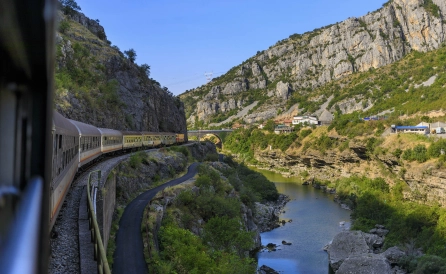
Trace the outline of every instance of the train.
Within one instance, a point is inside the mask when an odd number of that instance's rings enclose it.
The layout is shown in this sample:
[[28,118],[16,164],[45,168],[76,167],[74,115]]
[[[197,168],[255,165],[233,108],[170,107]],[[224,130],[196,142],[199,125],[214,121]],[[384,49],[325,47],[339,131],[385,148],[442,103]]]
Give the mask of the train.
[[3,21],[0,25],[0,128],[0,218],[0,273],[47,273],[50,254],[50,230],[53,225],[76,172],[104,155],[183,142],[187,140],[183,134],[150,132],[133,132],[99,128],[83,123],[67,119],[53,110],[55,54],[57,50],[55,41],[56,35],[59,2],[55,0],[1,0],[0,17]]
[[128,131],[121,131],[113,129],[100,128],[81,122],[65,118],[55,110],[53,116],[52,141],[52,164],[50,194],[50,229],[52,228],[63,203],[64,199],[77,172],[92,163],[104,156],[118,153],[129,152],[141,149],[146,149],[185,143],[185,134],[168,132]]

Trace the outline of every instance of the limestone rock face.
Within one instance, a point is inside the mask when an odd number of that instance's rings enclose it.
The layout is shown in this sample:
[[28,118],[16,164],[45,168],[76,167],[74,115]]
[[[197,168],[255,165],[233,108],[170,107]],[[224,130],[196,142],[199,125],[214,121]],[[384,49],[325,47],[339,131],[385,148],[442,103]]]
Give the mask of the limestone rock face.
[[277,83],[276,90],[276,95],[277,97],[285,100],[288,99],[291,89],[289,84],[288,83],[284,83],[281,81]]
[[[213,86],[221,86],[223,95],[239,100],[248,97],[251,91],[259,94],[259,89],[274,100],[268,100],[263,104],[267,105],[280,103],[284,107],[292,92],[307,94],[312,90],[329,82],[349,75],[355,72],[363,72],[391,64],[401,59],[413,50],[425,52],[439,48],[445,40],[445,22],[441,19],[446,17],[446,2],[442,0],[432,0],[439,8],[438,15],[425,9],[423,0],[396,0],[388,3],[378,10],[359,17],[351,17],[344,21],[300,35],[292,35],[250,58],[224,75],[224,81],[212,81],[204,86],[197,88],[195,91],[214,94]],[[373,105],[373,101],[365,100],[361,95],[337,103],[343,113],[349,113],[369,107]],[[191,109],[196,111],[196,105],[211,98],[218,102],[229,98],[218,100],[213,95],[197,100],[187,100],[192,103]],[[208,115],[214,115],[226,111],[219,109],[216,113],[203,115],[198,119],[209,120]],[[189,92],[181,97],[195,96],[194,92]],[[268,85],[281,80],[282,85]],[[288,93],[282,84],[289,84]],[[197,115],[192,110],[190,115]],[[252,121],[252,119],[245,119],[245,122]],[[333,112],[335,106],[329,111]]]
[[72,20],[73,20],[79,23],[89,30],[100,39],[104,41],[107,41],[107,36],[106,36],[104,28],[100,25],[98,21],[90,19],[83,14],[84,13],[76,12],[70,16]]
[[[55,38],[59,49],[56,60],[56,79],[60,72],[67,71],[75,67],[84,74],[86,79],[80,79],[79,87],[59,88],[55,95],[55,107],[65,117],[90,124],[98,127],[111,128],[119,130],[158,131],[187,133],[184,105],[179,99],[163,89],[155,82],[150,80],[145,73],[141,73],[141,68],[123,56],[121,52],[115,48],[110,47],[106,40],[104,29],[97,21],[89,19],[80,13],[76,13],[70,17],[61,14],[60,20],[69,20],[70,25],[80,24],[75,31],[68,31],[64,34],[58,33]],[[88,78],[88,75],[94,77],[94,81]]]
[[246,81],[233,81],[235,82],[231,82],[226,85],[222,92],[225,95],[234,95],[239,93],[248,89],[248,85],[247,85]]
[[261,69],[259,65],[255,62],[253,62],[251,67],[253,75],[256,76],[262,75],[261,74]]

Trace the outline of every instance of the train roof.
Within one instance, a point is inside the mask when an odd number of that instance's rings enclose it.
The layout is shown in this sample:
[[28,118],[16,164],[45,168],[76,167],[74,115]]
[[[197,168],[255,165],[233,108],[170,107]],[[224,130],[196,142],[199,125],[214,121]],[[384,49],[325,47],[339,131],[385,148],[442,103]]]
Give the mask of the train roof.
[[123,136],[122,132],[118,131],[118,130],[103,128],[98,128],[98,129],[101,133],[102,135],[113,136],[119,136],[119,137]]
[[122,134],[126,136],[129,135],[142,135],[142,133],[137,131],[122,131]]
[[81,135],[94,136],[101,136],[99,129],[91,125],[77,121],[69,119],[68,119],[78,130]]
[[157,136],[166,135],[170,133],[160,132],[151,132],[143,131],[142,134],[145,135],[153,135]]
[[74,135],[78,135],[79,133],[76,127],[66,118],[61,115],[61,114],[54,110],[53,113],[53,126],[56,131],[59,132],[64,129],[64,133],[70,133]]

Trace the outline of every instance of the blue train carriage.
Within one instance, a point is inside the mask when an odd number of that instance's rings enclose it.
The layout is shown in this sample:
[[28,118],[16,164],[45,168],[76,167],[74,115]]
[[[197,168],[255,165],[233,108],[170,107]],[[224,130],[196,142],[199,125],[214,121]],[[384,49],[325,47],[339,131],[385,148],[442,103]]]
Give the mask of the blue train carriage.
[[175,133],[171,133],[167,132],[168,133],[162,133],[162,139],[163,145],[172,145],[176,143],[176,135]]
[[117,151],[121,151],[123,148],[123,135],[121,131],[110,129],[102,128],[98,128],[101,134],[101,151],[103,154],[108,153],[112,153]]
[[142,142],[143,136],[141,132],[131,131],[124,131],[122,132],[123,136],[123,149],[126,150],[133,150],[133,149],[142,147]]
[[92,161],[93,161],[102,155],[101,148],[101,133],[98,128],[88,124],[73,120],[69,120],[78,130],[80,138],[79,139],[79,168]]
[[78,156],[79,150],[79,133],[76,127],[67,119],[54,110],[53,117],[52,140],[52,177],[50,188],[50,228],[54,225],[57,216],[68,190],[73,179],[77,171],[79,158]]

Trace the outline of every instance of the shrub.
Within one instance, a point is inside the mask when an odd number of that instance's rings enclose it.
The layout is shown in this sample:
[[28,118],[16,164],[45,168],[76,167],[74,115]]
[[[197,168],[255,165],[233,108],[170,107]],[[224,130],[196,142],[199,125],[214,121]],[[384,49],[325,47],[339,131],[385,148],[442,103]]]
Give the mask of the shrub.
[[219,250],[225,251],[230,253],[235,251],[240,257],[243,257],[245,252],[250,251],[254,244],[252,240],[253,232],[249,232],[244,230],[240,220],[236,218],[230,218],[226,216],[221,217],[215,217],[210,219],[206,224],[204,228],[204,241],[214,249]]
[[208,153],[205,158],[205,161],[214,162],[218,161],[218,159],[219,157],[217,153]]
[[173,146],[169,148],[172,152],[173,151],[181,153],[188,158],[191,154],[188,148],[184,146]]
[[186,190],[179,193],[176,199],[176,203],[181,205],[185,205],[186,206],[194,203],[195,197],[191,190]]
[[405,150],[402,156],[403,159],[405,160],[412,161],[416,161],[421,163],[427,161],[429,158],[428,152],[425,146],[420,144],[411,149],[409,149]]
[[59,31],[64,34],[66,34],[66,33],[70,28],[70,23],[68,21],[64,20],[62,20],[59,25]]
[[426,147],[423,145],[418,145],[414,147],[413,152],[413,159],[421,163],[426,161],[430,158],[428,156]]
[[440,157],[442,148],[445,152],[446,150],[446,141],[445,139],[441,139],[431,144],[428,149],[428,156],[434,158]]
[[134,169],[136,169],[140,167],[141,163],[143,163],[144,159],[146,158],[146,154],[142,151],[141,151],[134,153],[130,156],[129,161],[129,165]]

